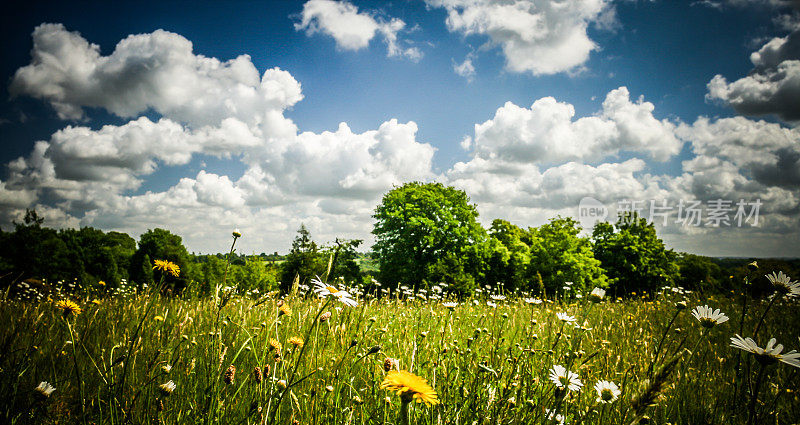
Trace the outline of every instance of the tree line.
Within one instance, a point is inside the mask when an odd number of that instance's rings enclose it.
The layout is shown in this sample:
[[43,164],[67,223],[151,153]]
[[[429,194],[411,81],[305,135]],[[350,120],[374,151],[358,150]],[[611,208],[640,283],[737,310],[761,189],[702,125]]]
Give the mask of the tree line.
[[[140,286],[162,280],[170,291],[206,294],[223,281],[242,292],[292,291],[293,285],[307,285],[314,276],[338,279],[352,286],[363,286],[366,291],[393,290],[401,286],[416,290],[439,286],[459,295],[468,295],[487,287],[498,293],[519,291],[544,296],[572,296],[601,286],[617,296],[655,291],[665,287],[680,287],[690,290],[731,290],[743,279],[749,259],[717,259],[673,251],[665,246],[652,224],[634,214],[622,215],[615,223],[599,222],[585,236],[578,222],[568,217],[556,217],[541,226],[524,228],[502,219],[495,219],[487,229],[479,224],[477,208],[463,191],[437,183],[410,182],[387,192],[375,210],[374,245],[369,252],[358,251],[364,241],[341,239],[322,245],[315,242],[307,228],[301,225],[287,255],[276,254],[244,255],[235,252],[204,255],[190,254],[184,246],[181,237],[161,228],[150,229],[137,240],[124,233],[90,228],[56,230],[46,227],[34,210],[27,211],[24,220],[7,233],[0,228],[0,284],[3,289],[27,279],[73,283],[79,288],[103,287],[108,290],[124,285]],[[795,278],[800,267],[799,260],[763,260],[759,260],[763,267],[782,270]],[[171,261],[181,268],[180,276],[163,275],[152,267],[155,259]],[[759,282],[748,290],[759,292]]]

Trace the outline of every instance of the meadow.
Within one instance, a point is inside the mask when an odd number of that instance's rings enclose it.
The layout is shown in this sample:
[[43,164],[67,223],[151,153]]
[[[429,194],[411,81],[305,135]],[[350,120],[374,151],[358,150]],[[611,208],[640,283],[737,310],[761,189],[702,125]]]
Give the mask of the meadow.
[[[326,283],[281,297],[276,294],[237,294],[233,288],[219,288],[211,298],[165,296],[155,288],[121,291],[112,297],[76,296],[56,291],[36,301],[7,298],[0,301],[0,378],[0,422],[12,424],[86,423],[97,424],[148,423],[261,424],[528,424],[551,423],[584,424],[791,424],[800,418],[797,357],[789,352],[800,347],[797,327],[800,317],[794,298],[797,283],[786,280],[789,290],[758,300],[735,293],[703,295],[666,287],[658,294],[620,299],[579,294],[568,299],[545,300],[481,291],[470,299],[447,300],[446,292],[397,292],[379,297]],[[731,345],[735,334],[754,338],[758,346],[747,351]],[[772,337],[787,347],[779,352],[766,344]],[[717,314],[695,308],[706,305],[721,311]]]

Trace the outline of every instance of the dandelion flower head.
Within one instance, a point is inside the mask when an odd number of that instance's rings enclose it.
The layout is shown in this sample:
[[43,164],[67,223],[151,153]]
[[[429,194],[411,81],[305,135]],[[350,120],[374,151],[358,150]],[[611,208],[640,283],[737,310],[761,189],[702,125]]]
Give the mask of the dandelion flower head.
[[396,392],[406,403],[414,399],[419,403],[424,403],[427,405],[435,405],[439,404],[438,396],[435,390],[428,385],[426,380],[407,371],[398,371],[392,370],[387,373],[385,378],[380,387],[381,389],[385,389]]

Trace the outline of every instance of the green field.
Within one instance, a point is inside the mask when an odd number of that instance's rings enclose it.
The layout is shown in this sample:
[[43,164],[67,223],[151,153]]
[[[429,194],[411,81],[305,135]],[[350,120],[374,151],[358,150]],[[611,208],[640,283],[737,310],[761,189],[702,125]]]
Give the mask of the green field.
[[[652,423],[696,424],[795,423],[800,417],[797,367],[780,362],[763,366],[754,355],[730,346],[733,334],[752,335],[765,311],[769,309],[755,339],[762,348],[771,336],[787,347],[781,354],[799,347],[797,331],[800,315],[792,299],[747,300],[745,321],[740,325],[743,298],[737,294],[707,296],[666,291],[654,298],[617,300],[527,303],[521,298],[494,300],[479,297],[463,300],[452,311],[438,301],[359,298],[357,307],[349,307],[332,298],[286,297],[291,313],[280,314],[277,299],[266,297],[255,299],[234,295],[197,299],[165,297],[152,292],[101,299],[76,299],[83,312],[67,315],[51,301],[34,302],[0,301],[0,350],[0,423],[76,423],[373,424],[384,423],[461,424],[533,423],[610,424]],[[400,368],[425,379],[438,395],[439,404],[409,403],[407,419],[399,413],[407,407],[398,394],[382,389],[386,358],[397,358]],[[731,319],[708,329],[690,314],[694,307],[706,304],[722,310]],[[575,373],[583,385],[578,391],[558,390],[548,373],[555,364]],[[613,381],[622,392],[612,403],[599,403],[594,384],[600,380]],[[48,397],[35,389],[44,380],[56,388]],[[559,321],[557,312],[575,316],[575,323]],[[169,395],[160,386],[170,381],[176,385]],[[290,337],[303,339],[303,346],[292,346]],[[256,379],[255,367],[261,368],[263,379]],[[331,312],[330,320],[321,321],[324,312]],[[687,309],[675,307],[685,299]]]

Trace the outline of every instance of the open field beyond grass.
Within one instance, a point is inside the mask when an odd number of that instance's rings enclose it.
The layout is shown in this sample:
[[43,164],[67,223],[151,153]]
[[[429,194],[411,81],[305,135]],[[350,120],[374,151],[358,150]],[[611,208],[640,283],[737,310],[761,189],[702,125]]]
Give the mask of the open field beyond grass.
[[[799,369],[779,361],[763,365],[755,355],[730,346],[734,334],[751,337],[766,309],[770,309],[754,340],[763,348],[772,336],[787,347],[781,354],[798,348],[798,305],[786,299],[747,300],[745,323],[740,324],[743,299],[738,295],[722,296],[680,295],[668,291],[652,299],[613,300],[533,303],[534,299],[468,299],[449,309],[439,302],[362,299],[352,308],[334,298],[288,297],[280,308],[278,299],[231,296],[193,300],[145,293],[105,299],[75,299],[82,312],[60,310],[53,302],[30,303],[7,300],[0,302],[0,378],[0,423],[48,423],[371,424],[386,423],[447,424],[565,423],[604,424],[658,423],[693,424],[795,423],[800,418]],[[722,310],[731,320],[705,328],[692,314],[693,307],[705,305]],[[606,391],[610,403],[600,403],[595,384],[602,380],[615,382],[621,393]],[[399,382],[398,368],[427,380],[435,396],[419,382]],[[557,385],[550,377],[555,364],[570,372]],[[386,381],[414,391],[401,395],[380,387]],[[51,392],[34,389],[44,380],[56,389]],[[685,299],[689,308],[675,307]],[[562,382],[574,388],[558,389]]]

